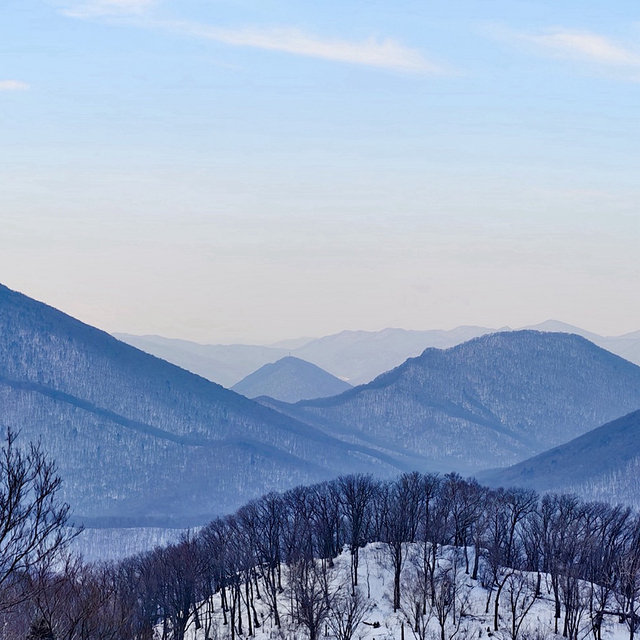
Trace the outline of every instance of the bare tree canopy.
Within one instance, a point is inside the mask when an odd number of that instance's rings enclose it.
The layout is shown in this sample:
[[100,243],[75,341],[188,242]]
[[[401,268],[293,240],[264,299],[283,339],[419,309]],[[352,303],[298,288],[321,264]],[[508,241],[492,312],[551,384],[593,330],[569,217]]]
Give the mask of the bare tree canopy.
[[59,499],[61,480],[57,473],[55,464],[46,457],[39,444],[29,443],[23,448],[18,446],[16,434],[8,429],[0,454],[0,611],[9,609],[31,597],[38,584],[30,578],[32,571],[52,564],[78,531],[67,527],[70,514],[70,506]]

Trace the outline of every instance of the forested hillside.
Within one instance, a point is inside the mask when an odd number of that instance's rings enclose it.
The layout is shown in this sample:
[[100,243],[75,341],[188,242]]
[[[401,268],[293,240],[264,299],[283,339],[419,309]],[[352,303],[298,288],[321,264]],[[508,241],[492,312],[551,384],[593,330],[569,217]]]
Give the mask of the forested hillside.
[[228,512],[247,499],[271,489],[283,489],[299,483],[333,477],[351,467],[387,475],[404,466],[383,454],[345,443],[188,372],[127,345],[56,310],[0,286],[0,402],[3,426],[20,432],[21,439],[39,441],[58,463],[64,483],[64,494],[79,519],[87,523],[118,525],[146,524],[190,526],[203,523],[214,514]]
[[468,471],[513,463],[567,441],[613,419],[640,408],[640,367],[610,353],[575,335],[529,331],[489,334],[446,350],[431,349],[371,382],[334,398],[273,406],[337,434],[371,444],[382,444],[416,452],[424,456],[434,469]]
[[621,502],[640,507],[639,481],[637,471],[640,458],[640,411],[636,411],[623,417],[601,426],[567,443],[507,468],[480,473],[477,478],[494,486],[517,486],[535,489],[539,491],[560,490],[576,492],[589,499],[604,500],[614,503]]

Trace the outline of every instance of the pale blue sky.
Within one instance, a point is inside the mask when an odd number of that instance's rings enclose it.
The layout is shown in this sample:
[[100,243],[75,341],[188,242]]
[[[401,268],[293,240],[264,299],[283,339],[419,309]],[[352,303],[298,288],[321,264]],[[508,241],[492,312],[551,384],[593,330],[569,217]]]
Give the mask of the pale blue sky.
[[336,2],[173,0],[0,0],[0,281],[108,330],[159,334],[213,342],[274,340],[301,335],[320,335],[348,328],[447,328],[462,324],[521,326],[553,317],[610,335],[640,329],[640,13],[638,2],[478,0]]

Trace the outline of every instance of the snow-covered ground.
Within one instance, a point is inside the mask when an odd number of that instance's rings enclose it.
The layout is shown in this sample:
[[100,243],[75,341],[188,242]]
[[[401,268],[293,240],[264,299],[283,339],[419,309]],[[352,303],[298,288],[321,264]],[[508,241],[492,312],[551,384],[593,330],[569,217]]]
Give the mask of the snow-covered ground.
[[[535,598],[536,574],[515,574],[505,584],[500,597],[498,632],[494,631],[495,588],[492,592],[482,586],[482,579],[472,580],[466,572],[462,549],[446,548],[437,564],[439,607],[428,606],[426,615],[415,616],[416,603],[424,602],[424,580],[419,568],[422,562],[421,549],[418,545],[408,545],[402,576],[401,609],[393,611],[393,570],[384,544],[376,543],[361,549],[358,581],[365,612],[352,640],[423,640],[492,638],[513,640],[512,602],[517,622],[524,618],[517,629],[516,640],[541,640],[553,636],[555,627],[554,603],[549,576],[541,575],[541,594]],[[275,625],[264,595],[254,603],[260,627],[252,629],[254,640],[294,640],[310,637],[307,629],[296,619],[289,570],[283,567],[283,589],[277,600],[282,623],[279,629]],[[232,637],[230,625],[223,622],[219,594],[213,598],[213,610],[209,615],[207,607],[203,606],[200,613],[201,628],[196,630],[193,618],[186,635],[187,640],[220,640]],[[330,593],[347,596],[351,593],[350,574],[350,554],[346,550],[335,561],[335,566],[327,570]],[[602,626],[602,639],[625,640],[630,636],[627,624],[619,622],[617,615],[606,614]],[[575,637],[579,640],[594,638],[588,605],[586,604],[576,625]],[[336,639],[329,617],[321,626],[319,638]],[[246,603],[242,603],[243,636],[235,636],[239,640],[248,636]],[[558,635],[563,636],[564,610],[558,622]],[[455,591],[446,579],[457,575]],[[582,582],[586,603],[589,586]],[[607,609],[618,609],[614,601]],[[473,551],[469,550],[471,564],[473,560]]]

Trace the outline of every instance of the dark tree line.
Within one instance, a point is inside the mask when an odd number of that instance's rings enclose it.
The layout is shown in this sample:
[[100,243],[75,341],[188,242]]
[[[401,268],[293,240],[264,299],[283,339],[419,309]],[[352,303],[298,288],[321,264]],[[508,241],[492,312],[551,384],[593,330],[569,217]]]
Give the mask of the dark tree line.
[[[297,625],[312,640],[329,632],[340,640],[351,640],[372,607],[362,584],[361,549],[369,543],[377,543],[393,575],[392,602],[416,638],[425,639],[429,624],[435,625],[442,640],[449,640],[457,635],[467,604],[463,581],[476,581],[487,590],[486,610],[495,631],[500,629],[517,640],[536,597],[549,593],[554,603],[556,632],[572,640],[578,640],[586,627],[594,640],[601,640],[604,617],[613,615],[626,624],[633,640],[640,620],[640,517],[630,509],[601,503],[586,503],[570,495],[538,494],[520,489],[489,489],[455,474],[446,475],[407,473],[391,481],[379,481],[370,476],[354,475],[253,500],[232,515],[217,519],[177,543],[114,563],[87,564],[71,555],[60,556],[68,541],[68,507],[55,499],[60,480],[37,446],[19,452],[11,435],[2,450],[0,500],[0,628],[7,640],[153,640],[183,640],[189,628],[200,629],[205,637],[215,638],[220,623],[227,638],[252,637],[261,626]],[[331,579],[334,560],[344,549],[349,555],[350,572],[339,585]]]

